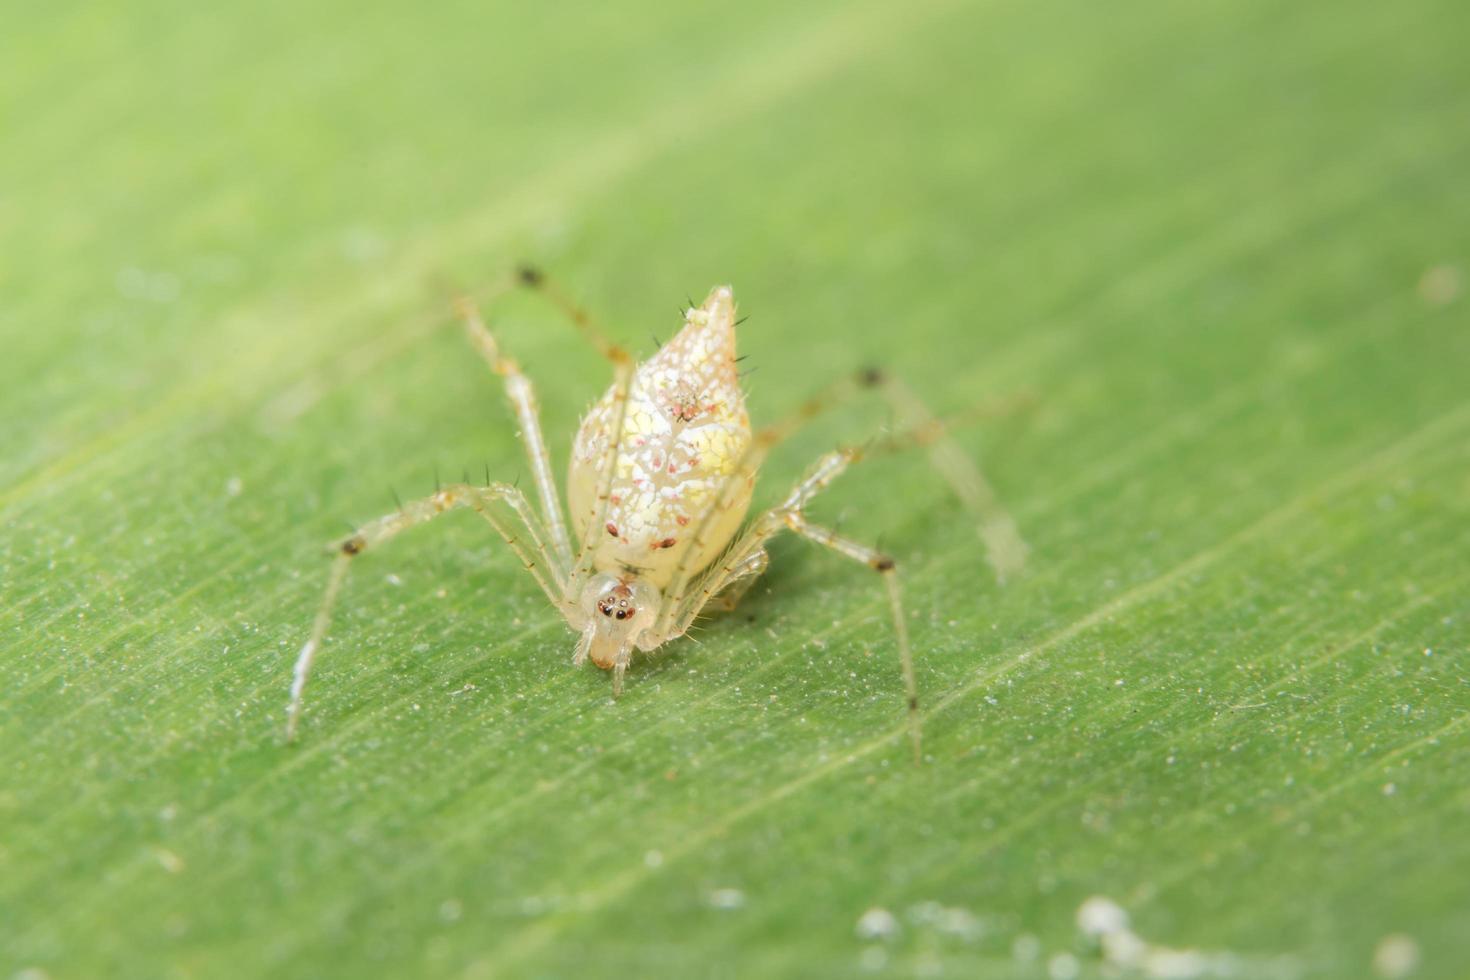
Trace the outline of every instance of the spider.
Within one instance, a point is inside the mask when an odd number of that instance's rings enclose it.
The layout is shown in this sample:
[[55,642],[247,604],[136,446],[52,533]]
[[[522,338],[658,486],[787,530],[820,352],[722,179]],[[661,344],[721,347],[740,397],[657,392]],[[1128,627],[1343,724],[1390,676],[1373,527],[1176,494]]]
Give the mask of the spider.
[[[807,520],[805,506],[867,452],[927,445],[933,464],[976,516],[998,577],[1020,568],[1026,547],[977,468],[909,389],[875,369],[842,379],[782,423],[752,432],[736,366],[736,307],[731,287],[718,285],[701,304],[689,303],[681,330],[650,359],[638,365],[537,270],[522,268],[516,279],[543,294],[571,320],[614,369],[613,384],[583,419],[574,440],[567,484],[569,510],[564,516],[532,384],[500,346],[473,303],[464,298],[456,304],[470,341],[503,382],[525,445],[539,508],[515,485],[454,483],[362,526],[331,546],[336,555],[313,627],[295,662],[286,730],[287,741],[294,739],[302,711],[303,693],[350,564],[405,530],[459,507],[472,508],[489,522],[577,636],[572,662],[611,670],[613,695],[619,696],[634,649],[650,652],[685,634],[708,607],[732,609],[768,565],[767,542],[786,530],[868,567],[882,577],[907,697],[910,739],[918,762],[921,742],[917,686],[895,559],[887,554]],[[809,419],[868,388],[880,391],[912,427],[883,442],[828,452],[817,460],[780,503],[745,522],[757,473],[772,449]]]

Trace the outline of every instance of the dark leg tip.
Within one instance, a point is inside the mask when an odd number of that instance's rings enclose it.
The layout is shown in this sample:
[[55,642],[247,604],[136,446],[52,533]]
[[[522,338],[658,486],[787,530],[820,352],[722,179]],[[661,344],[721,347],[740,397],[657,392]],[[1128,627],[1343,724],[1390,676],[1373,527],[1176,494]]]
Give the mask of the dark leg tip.
[[544,275],[537,267],[527,264],[522,264],[517,268],[516,273],[518,279],[521,284],[534,288],[540,286],[544,280]]
[[883,383],[886,377],[884,373],[880,368],[874,367],[868,367],[861,370],[858,375],[858,379],[861,384],[866,387],[875,387]]
[[896,566],[894,559],[888,556],[880,556],[873,560],[873,567],[880,572],[887,572],[893,570]]

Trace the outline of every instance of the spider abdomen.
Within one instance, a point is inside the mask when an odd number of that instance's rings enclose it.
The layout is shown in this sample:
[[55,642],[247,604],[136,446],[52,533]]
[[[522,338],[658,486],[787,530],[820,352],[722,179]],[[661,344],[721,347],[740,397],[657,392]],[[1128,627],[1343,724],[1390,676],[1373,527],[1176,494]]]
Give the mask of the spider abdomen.
[[[623,420],[623,443],[616,460],[594,564],[601,571],[634,571],[658,588],[666,584],[683,558],[692,572],[709,564],[734,536],[750,503],[753,475],[737,475],[752,436],[735,365],[735,307],[729,287],[718,287],[701,307],[688,309],[682,331],[635,371]],[[585,417],[574,440],[568,485],[569,504],[576,534],[583,539],[598,512],[597,497],[616,413],[614,385]],[[701,532],[702,517],[717,502],[719,507]]]

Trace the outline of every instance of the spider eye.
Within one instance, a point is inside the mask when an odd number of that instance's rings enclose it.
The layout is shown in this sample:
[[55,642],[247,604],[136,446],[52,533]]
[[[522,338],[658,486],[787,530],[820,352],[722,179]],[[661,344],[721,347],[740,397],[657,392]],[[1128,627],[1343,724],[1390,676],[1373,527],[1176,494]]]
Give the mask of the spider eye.
[[616,619],[622,620],[626,618],[627,614],[626,610],[619,609],[616,613]]

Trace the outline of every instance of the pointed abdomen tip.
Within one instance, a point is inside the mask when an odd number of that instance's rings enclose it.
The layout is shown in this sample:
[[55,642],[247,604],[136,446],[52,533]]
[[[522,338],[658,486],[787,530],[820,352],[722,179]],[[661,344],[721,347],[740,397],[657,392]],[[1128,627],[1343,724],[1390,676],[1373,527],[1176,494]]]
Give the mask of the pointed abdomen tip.
[[712,289],[701,307],[704,312],[715,318],[722,318],[729,315],[734,308],[733,291],[729,285],[720,285]]

